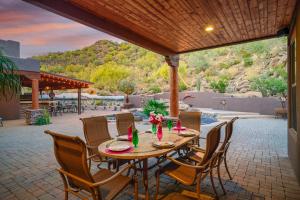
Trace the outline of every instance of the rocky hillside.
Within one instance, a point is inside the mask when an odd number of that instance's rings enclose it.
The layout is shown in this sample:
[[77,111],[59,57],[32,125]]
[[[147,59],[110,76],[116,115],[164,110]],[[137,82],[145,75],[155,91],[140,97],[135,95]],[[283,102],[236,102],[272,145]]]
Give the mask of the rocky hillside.
[[[162,56],[128,43],[117,43],[105,40],[100,40],[94,44],[85,48],[73,51],[50,53],[46,55],[32,57],[41,61],[42,66],[42,70],[65,75],[94,82],[94,86],[100,94],[114,94],[119,93],[118,85],[121,80],[126,79],[134,82],[136,86],[136,93],[155,93],[168,91],[168,77],[169,69]],[[260,91],[258,87],[252,87],[253,83],[263,75],[276,78],[285,78],[287,50],[286,47],[286,38],[275,38],[275,39],[260,41],[227,47],[190,53],[181,55],[180,60],[179,74],[181,91],[188,90],[193,90],[208,91],[213,90],[219,92],[253,94],[254,89]]]

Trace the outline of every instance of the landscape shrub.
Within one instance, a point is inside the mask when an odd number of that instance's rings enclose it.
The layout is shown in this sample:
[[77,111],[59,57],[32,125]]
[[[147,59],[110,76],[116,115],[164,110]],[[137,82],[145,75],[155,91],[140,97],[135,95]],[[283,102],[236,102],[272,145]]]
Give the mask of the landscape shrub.
[[129,101],[128,95],[132,94],[135,90],[135,83],[133,81],[127,80],[123,80],[119,82],[118,90],[124,93],[125,95],[126,93],[126,103],[130,102]]
[[184,82],[180,81],[179,84],[179,91],[181,92],[187,90],[187,88],[188,88]]
[[99,99],[97,99],[94,101],[94,105],[99,106],[103,105],[103,101]]
[[216,80],[212,80],[210,83],[210,84],[211,90],[212,88],[215,92],[224,93],[225,93],[226,89],[227,88],[229,84],[228,80],[223,78],[223,79]]
[[51,123],[50,115],[48,111],[44,109],[43,112],[43,114],[36,119],[35,124],[36,125],[46,125]]
[[148,91],[149,92],[153,94],[158,93],[162,92],[161,91],[161,88],[157,85],[154,85],[150,86],[150,87]]
[[156,114],[168,115],[167,106],[166,107],[165,103],[161,102],[152,99],[147,101],[143,108],[143,113],[148,116],[150,115],[150,112],[154,112]]
[[252,66],[253,64],[253,60],[251,56],[249,57],[243,57],[244,65],[246,67]]
[[254,78],[251,82],[251,89],[261,92],[262,96],[265,97],[269,96],[280,95],[285,96],[287,92],[287,81],[281,78],[270,77],[265,74],[264,74],[256,78]]
[[197,78],[196,83],[196,87],[197,91],[200,91],[201,89],[201,78]]

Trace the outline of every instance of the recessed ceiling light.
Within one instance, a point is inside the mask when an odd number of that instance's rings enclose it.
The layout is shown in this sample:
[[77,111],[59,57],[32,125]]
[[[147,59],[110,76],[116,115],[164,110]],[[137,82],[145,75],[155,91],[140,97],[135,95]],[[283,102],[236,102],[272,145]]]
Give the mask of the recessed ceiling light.
[[210,32],[214,30],[213,26],[207,26],[205,29],[206,32]]

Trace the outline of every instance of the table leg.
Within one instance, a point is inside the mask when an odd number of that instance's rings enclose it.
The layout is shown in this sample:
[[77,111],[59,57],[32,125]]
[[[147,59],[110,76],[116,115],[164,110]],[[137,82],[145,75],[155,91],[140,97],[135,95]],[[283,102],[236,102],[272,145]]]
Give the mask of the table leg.
[[148,159],[146,158],[144,159],[143,160],[143,182],[145,190],[145,199],[148,200],[149,198],[148,183]]

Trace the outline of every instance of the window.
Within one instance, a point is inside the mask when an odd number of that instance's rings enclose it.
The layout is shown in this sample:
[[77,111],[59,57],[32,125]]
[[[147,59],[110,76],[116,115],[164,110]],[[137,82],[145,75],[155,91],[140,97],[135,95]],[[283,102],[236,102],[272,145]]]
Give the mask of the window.
[[291,56],[290,59],[290,64],[291,70],[290,68],[291,78],[291,116],[291,128],[293,128],[296,132],[297,130],[297,111],[296,88],[296,44],[295,40],[294,40],[290,47]]

